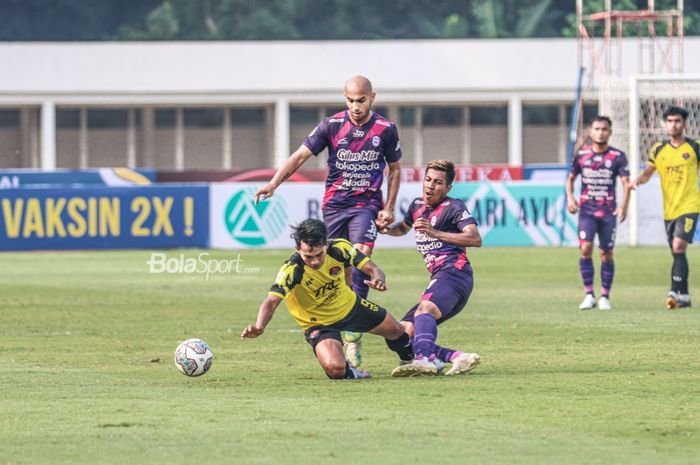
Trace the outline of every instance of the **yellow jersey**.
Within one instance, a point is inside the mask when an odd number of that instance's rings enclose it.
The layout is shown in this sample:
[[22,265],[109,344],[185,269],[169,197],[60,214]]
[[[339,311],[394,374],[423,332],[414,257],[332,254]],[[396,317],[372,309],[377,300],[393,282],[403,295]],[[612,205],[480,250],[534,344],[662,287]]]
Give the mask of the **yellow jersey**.
[[655,144],[652,148],[648,163],[655,167],[660,176],[663,196],[664,220],[672,220],[687,213],[700,213],[700,189],[698,185],[698,171],[700,159],[700,141],[695,141],[686,138],[685,142],[678,147],[673,147],[668,140]]
[[298,253],[293,254],[281,267],[269,294],[283,298],[291,315],[303,329],[318,325],[330,325],[346,317],[353,308],[357,297],[353,290],[346,283],[346,267],[354,266],[359,269],[368,262],[369,258],[353,247],[351,243],[344,239],[331,239],[329,243],[325,259],[319,270],[308,267]]

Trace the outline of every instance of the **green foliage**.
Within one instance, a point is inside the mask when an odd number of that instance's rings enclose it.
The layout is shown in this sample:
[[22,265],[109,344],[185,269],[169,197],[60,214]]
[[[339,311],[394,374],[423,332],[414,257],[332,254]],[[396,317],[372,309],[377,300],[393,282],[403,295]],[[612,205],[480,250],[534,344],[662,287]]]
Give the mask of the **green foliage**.
[[[4,19],[0,32],[0,40],[324,40],[453,38],[576,37],[575,1],[570,0],[407,0],[267,0],[261,3],[247,0],[63,0],[5,0],[0,3],[0,17]],[[685,1],[685,35],[700,35],[700,10],[696,2]],[[614,0],[613,7],[619,10],[639,8],[637,0]],[[586,0],[586,14],[603,10],[604,0]],[[675,9],[676,0],[656,0],[657,9]],[[636,35],[638,28],[626,26],[626,35]],[[658,24],[658,33],[664,35],[665,25]]]
[[[245,267],[260,267],[253,280],[191,279],[179,274],[148,274],[149,251],[30,253],[3,253],[0,271],[0,355],[0,406],[0,464],[72,465],[192,463],[223,464],[402,464],[412,463],[522,465],[692,464],[700,454],[700,361],[700,314],[696,308],[670,312],[663,308],[671,261],[668,247],[628,249],[616,248],[616,273],[611,312],[576,310],[582,295],[578,265],[578,251],[572,248],[486,248],[469,251],[475,271],[475,290],[465,311],[440,327],[439,343],[481,353],[483,363],[472,375],[453,378],[392,379],[388,374],[397,361],[381,339],[365,334],[365,364],[375,378],[361,381],[330,381],[323,374],[297,326],[282,305],[262,337],[242,342],[238,336],[244,325],[254,321],[259,303],[289,251],[207,251],[213,259],[235,259],[239,253]],[[369,295],[398,317],[415,302],[429,277],[416,250],[378,249],[374,259],[386,270],[389,291]],[[171,359],[178,341],[199,336],[213,347],[215,358],[211,372],[190,380],[177,372]],[[199,250],[167,251],[169,257],[196,257]],[[700,248],[689,248],[691,268],[700,264]],[[700,290],[695,284],[690,292],[697,298]]]

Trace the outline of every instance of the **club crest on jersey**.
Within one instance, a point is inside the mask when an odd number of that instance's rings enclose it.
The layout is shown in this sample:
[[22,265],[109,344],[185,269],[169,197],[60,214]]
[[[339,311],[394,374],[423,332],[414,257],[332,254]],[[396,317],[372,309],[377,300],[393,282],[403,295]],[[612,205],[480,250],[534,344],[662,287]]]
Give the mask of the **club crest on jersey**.
[[684,160],[688,160],[690,158],[690,154],[686,152],[682,154],[682,156]]
[[338,266],[334,266],[329,269],[329,274],[332,276],[336,276],[341,272],[341,268]]
[[604,164],[606,168],[610,168],[612,164],[611,160],[606,160]]
[[374,147],[378,147],[380,144],[380,137],[378,136],[374,136],[372,139],[372,144]]
[[436,222],[437,222],[437,218],[436,216],[432,216],[430,220],[430,222],[431,226],[435,226]]
[[362,138],[365,136],[365,132],[360,130],[355,130],[353,133],[353,137],[356,138]]

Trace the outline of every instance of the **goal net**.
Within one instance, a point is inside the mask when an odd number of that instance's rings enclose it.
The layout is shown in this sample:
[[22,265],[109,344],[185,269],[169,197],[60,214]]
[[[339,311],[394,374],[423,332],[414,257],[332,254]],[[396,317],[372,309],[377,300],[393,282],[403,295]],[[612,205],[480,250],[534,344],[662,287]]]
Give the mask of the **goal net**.
[[[636,75],[624,80],[609,80],[602,85],[598,95],[599,113],[611,117],[613,124],[613,133],[609,144],[626,152],[630,166],[631,179],[635,178],[644,166],[653,145],[667,138],[662,115],[667,108],[672,105],[681,106],[690,112],[687,121],[686,137],[700,139],[700,76],[680,75],[651,75]],[[661,195],[657,176],[651,186],[641,187],[637,193],[632,196],[629,214],[629,224],[620,228],[620,242],[632,245],[645,244],[665,244],[666,240],[662,225]]]

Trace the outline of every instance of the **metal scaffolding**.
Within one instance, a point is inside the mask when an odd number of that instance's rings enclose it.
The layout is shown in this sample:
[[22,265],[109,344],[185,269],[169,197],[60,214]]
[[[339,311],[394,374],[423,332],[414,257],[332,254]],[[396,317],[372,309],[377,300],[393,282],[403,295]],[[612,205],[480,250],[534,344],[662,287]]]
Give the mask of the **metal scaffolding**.
[[[646,9],[626,11],[612,9],[612,0],[605,0],[604,11],[590,12],[584,0],[576,0],[578,40],[578,57],[579,65],[587,69],[587,85],[605,85],[605,80],[622,77],[623,67],[623,37],[636,36],[639,43],[638,50],[639,56],[637,74],[678,74],[683,72],[683,0],[677,0],[676,8],[669,10],[656,10],[655,0],[648,0]],[[595,83],[596,77],[600,77],[604,81]]]

